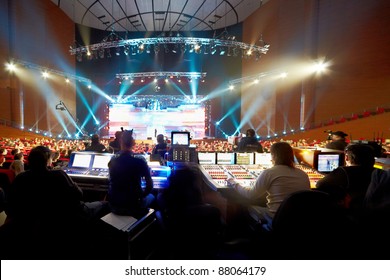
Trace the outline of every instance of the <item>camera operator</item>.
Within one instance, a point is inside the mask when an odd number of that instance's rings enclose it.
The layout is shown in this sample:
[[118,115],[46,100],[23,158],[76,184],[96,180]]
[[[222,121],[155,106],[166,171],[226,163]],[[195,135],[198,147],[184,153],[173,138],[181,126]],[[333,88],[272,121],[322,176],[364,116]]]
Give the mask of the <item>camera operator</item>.
[[330,140],[332,141],[326,144],[326,148],[331,149],[344,151],[346,147],[348,144],[345,137],[349,135],[341,131],[336,131],[334,132],[330,131],[329,134],[329,136]]

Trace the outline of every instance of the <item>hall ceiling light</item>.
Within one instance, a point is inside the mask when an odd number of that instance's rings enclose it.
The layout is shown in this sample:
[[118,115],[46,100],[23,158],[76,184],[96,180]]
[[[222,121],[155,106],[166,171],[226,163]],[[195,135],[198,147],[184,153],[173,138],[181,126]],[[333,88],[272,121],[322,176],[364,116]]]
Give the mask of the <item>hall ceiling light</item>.
[[9,63],[5,64],[7,65],[7,69],[10,70],[10,67],[14,69],[18,65],[22,66],[26,68],[36,70],[40,72],[42,76],[42,77],[46,78],[50,75],[56,75],[64,77],[65,79],[69,81],[71,79],[75,81],[84,82],[88,84],[92,84],[91,80],[80,76],[75,75],[71,73],[68,73],[53,69],[38,65],[31,62],[29,62],[17,59],[11,58]]

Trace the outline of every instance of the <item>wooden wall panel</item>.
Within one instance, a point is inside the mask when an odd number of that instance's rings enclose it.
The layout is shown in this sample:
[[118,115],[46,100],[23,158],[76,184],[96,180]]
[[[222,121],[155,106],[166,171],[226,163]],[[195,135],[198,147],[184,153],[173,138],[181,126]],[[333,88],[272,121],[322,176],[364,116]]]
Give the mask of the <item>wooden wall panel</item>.
[[[390,104],[390,60],[389,51],[390,1],[382,0],[367,1],[337,0],[296,0],[292,1],[272,0],[265,4],[244,21],[243,42],[253,42],[254,37],[263,34],[263,39],[271,45],[269,52],[258,61],[244,60],[242,75],[247,76],[276,69],[285,69],[290,73],[285,81],[275,84],[273,96],[257,110],[266,119],[266,111],[275,111],[267,123],[268,129],[279,133],[289,126],[299,128],[301,120],[307,128],[330,119],[362,112],[367,109],[372,110],[379,106]],[[327,71],[321,75],[308,75],[302,72],[304,66],[321,57],[330,63]],[[253,91],[242,88],[242,98],[253,95]],[[248,111],[247,103],[243,102],[241,111],[243,119]],[[255,128],[260,118],[254,116],[247,123],[255,123]],[[261,96],[265,87],[257,89],[256,94]],[[305,95],[305,105],[300,104],[301,95]],[[264,136],[264,131],[259,130],[259,134]],[[300,113],[304,110],[302,119]]]

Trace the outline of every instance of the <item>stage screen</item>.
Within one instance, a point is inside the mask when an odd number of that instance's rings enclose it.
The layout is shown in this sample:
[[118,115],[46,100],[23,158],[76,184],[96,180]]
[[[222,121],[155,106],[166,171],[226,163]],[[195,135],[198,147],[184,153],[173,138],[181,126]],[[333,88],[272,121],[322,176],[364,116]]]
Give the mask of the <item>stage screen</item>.
[[191,139],[202,139],[205,135],[205,109],[203,104],[184,104],[173,107],[168,107],[162,106],[161,102],[157,100],[151,100],[148,104],[155,104],[152,106],[147,106],[139,107],[135,104],[110,104],[109,117],[109,136],[114,137],[115,132],[121,130],[121,126],[125,129],[134,129],[134,133],[135,139],[155,139],[156,135],[161,134],[170,137],[172,131],[189,131]]

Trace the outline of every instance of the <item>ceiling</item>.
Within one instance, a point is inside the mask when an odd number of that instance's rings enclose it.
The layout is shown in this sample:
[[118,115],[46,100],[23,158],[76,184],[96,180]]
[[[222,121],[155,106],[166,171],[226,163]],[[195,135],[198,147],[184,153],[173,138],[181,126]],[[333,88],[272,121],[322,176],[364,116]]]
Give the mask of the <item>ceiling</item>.
[[65,12],[75,23],[103,30],[114,31],[139,31],[143,32],[150,31],[156,32],[161,31],[204,31],[218,29],[242,22],[256,10],[270,0],[50,0],[57,6]]

